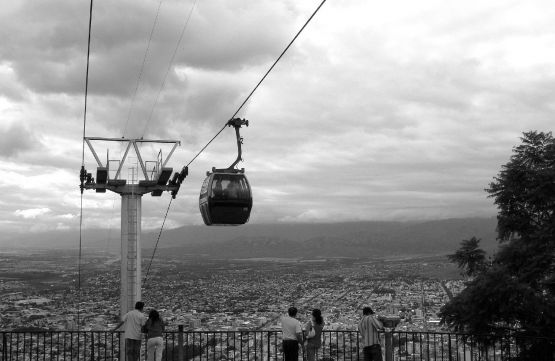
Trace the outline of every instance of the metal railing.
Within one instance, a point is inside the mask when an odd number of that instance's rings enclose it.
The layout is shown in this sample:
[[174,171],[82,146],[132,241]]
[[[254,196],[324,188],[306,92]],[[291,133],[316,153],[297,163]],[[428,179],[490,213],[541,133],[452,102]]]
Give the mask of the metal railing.
[[[436,332],[410,332],[391,331],[379,334],[385,361],[434,361],[438,360],[461,361],[503,361],[524,360],[547,361],[555,360],[555,339],[507,337],[494,342],[480,343],[471,335]],[[106,331],[39,331],[35,332],[9,331],[0,333],[0,361],[81,360],[91,361],[104,360],[122,360],[122,333]],[[225,360],[266,361],[282,361],[281,331],[182,331],[181,325],[179,331],[164,332],[162,360],[181,361],[221,361]],[[363,359],[363,353],[357,331],[324,331],[322,335],[322,346],[316,351],[316,361],[357,361]],[[142,342],[141,360],[146,360],[146,342]],[[299,360],[306,357],[300,351]]]

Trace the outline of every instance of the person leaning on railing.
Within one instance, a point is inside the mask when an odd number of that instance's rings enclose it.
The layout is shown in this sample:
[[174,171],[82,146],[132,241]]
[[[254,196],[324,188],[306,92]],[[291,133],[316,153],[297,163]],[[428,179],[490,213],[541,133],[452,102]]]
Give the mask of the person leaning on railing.
[[364,361],[382,361],[382,353],[379,339],[378,330],[383,330],[383,324],[375,316],[374,311],[368,306],[363,307],[363,316],[358,325],[358,329],[361,337],[364,357]]
[[299,344],[301,345],[304,355],[304,345],[303,340],[302,327],[300,321],[295,318],[297,314],[297,308],[291,306],[288,310],[288,316],[283,316],[281,320],[282,326],[283,344],[284,361],[298,361]]
[[322,345],[321,335],[324,325],[324,321],[320,309],[313,309],[312,314],[312,319],[307,323],[305,328],[306,336],[306,349],[307,361],[315,361],[316,355],[319,349]]
[[112,330],[115,331],[124,325],[124,333],[126,353],[126,361],[137,361],[139,360],[142,335],[141,331],[146,322],[146,318],[142,312],[145,304],[139,300],[135,305],[135,309],[127,313],[122,317],[122,321]]
[[144,331],[147,335],[147,361],[162,361],[163,345],[163,333],[165,329],[165,325],[163,320],[160,316],[157,310],[153,309],[149,312],[149,317],[144,327]]

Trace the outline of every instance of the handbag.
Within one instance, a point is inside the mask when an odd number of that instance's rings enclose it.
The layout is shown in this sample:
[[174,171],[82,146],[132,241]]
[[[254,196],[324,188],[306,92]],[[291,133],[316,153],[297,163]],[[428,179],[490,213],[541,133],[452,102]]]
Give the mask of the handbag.
[[307,338],[313,338],[316,334],[315,330],[312,326],[307,336]]

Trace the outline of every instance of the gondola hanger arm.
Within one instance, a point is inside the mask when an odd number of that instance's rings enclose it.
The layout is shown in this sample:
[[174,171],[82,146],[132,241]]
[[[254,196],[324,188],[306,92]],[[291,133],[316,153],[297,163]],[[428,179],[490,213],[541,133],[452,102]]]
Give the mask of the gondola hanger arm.
[[228,170],[233,170],[237,163],[242,160],[242,150],[241,146],[243,143],[243,139],[240,135],[240,128],[244,125],[248,127],[249,123],[248,120],[239,118],[232,118],[227,122],[227,126],[233,126],[235,129],[238,151],[238,155],[236,159],[228,168]]

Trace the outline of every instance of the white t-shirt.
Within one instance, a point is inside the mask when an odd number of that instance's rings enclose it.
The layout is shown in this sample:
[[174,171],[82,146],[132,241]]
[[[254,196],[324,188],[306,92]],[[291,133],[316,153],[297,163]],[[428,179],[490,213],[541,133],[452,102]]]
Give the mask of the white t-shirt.
[[141,328],[146,322],[146,318],[143,313],[135,309],[130,311],[124,315],[122,319],[124,322],[124,338],[129,339],[141,340],[142,338]]
[[294,318],[288,316],[284,316],[281,320],[282,326],[282,336],[283,340],[297,340],[296,333],[302,333],[302,327],[300,321]]

